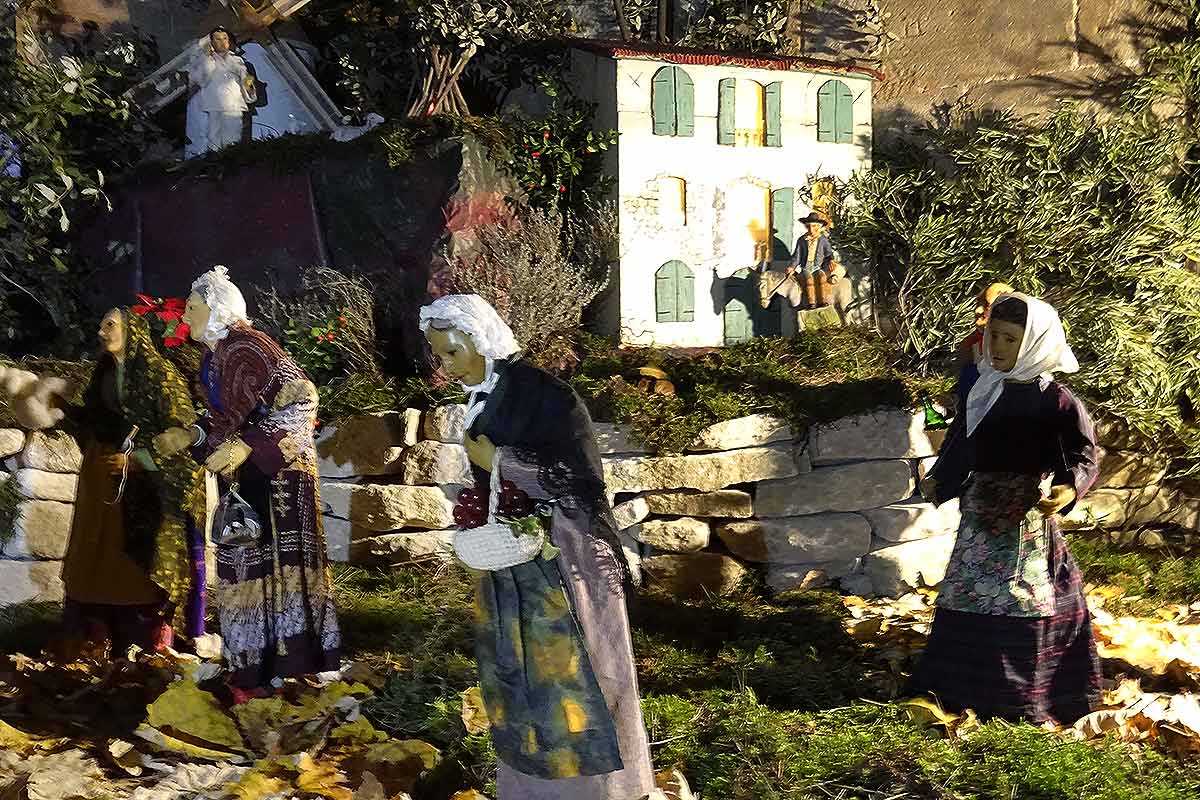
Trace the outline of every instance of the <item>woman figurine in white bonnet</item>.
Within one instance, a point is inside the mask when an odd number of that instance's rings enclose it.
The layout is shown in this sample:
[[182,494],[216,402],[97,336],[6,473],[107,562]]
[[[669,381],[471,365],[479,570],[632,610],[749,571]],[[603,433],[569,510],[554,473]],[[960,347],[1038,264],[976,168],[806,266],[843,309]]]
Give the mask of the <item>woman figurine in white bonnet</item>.
[[234,691],[240,698],[262,693],[273,679],[337,670],[340,639],[329,579],[313,431],[318,402],[316,389],[304,372],[270,337],[250,327],[244,298],[223,268],[218,266],[195,281],[184,316],[192,337],[208,347],[198,378],[208,409],[198,425],[189,430],[175,428],[155,439],[160,452],[174,452],[190,447],[219,478],[222,493],[236,479],[240,496],[253,507],[264,526],[263,540],[249,547],[218,547],[219,619]]
[[[978,378],[966,388],[965,421],[955,426],[921,491],[938,504],[961,497],[961,523],[939,596],[929,642],[907,690],[912,693],[932,692],[945,707],[955,710],[973,708],[980,716],[1071,725],[1099,702],[1101,674],[1080,575],[1063,538],[1056,515],[1068,513],[1096,480],[1099,456],[1092,424],[1084,405],[1052,376],[1056,372],[1072,373],[1079,369],[1055,310],[1041,300],[1009,292],[994,300],[985,332]],[[1041,485],[1050,479],[1048,493]]]
[[570,387],[517,357],[519,348],[511,330],[488,303],[476,295],[447,295],[420,310],[420,326],[448,375],[462,383],[470,395],[464,443],[472,464],[476,489],[465,491],[454,513],[461,527],[474,528],[484,524],[492,470],[498,470],[502,483],[500,512],[524,517],[532,504],[551,507],[548,529],[551,542],[557,549],[511,568],[476,573],[476,652],[482,690],[498,760],[498,800],[638,800],[656,791],[638,693],[624,593],[630,579],[605,491],[599,454],[587,410]]

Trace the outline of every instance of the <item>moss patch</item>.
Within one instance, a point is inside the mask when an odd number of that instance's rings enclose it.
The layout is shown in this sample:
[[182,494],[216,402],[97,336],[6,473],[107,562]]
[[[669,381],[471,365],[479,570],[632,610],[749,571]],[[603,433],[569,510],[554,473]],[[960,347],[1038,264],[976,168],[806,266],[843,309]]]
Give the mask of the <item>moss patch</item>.
[[1102,585],[1114,585],[1126,590],[1127,596],[1115,602],[1123,611],[1135,614],[1153,615],[1154,610],[1168,604],[1189,604],[1200,600],[1200,558],[1174,555],[1166,552],[1135,550],[1119,547],[1101,536],[1087,535],[1072,535],[1068,537],[1071,551],[1087,582]]

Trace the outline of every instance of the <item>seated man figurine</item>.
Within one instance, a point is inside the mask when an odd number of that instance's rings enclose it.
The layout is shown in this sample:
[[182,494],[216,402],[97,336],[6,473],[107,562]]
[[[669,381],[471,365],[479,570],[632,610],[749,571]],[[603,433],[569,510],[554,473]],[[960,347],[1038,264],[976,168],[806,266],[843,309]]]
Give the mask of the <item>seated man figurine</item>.
[[828,219],[816,212],[811,212],[798,220],[808,227],[808,232],[797,240],[792,258],[787,269],[787,274],[799,284],[803,295],[803,303],[799,308],[806,309],[826,307],[833,304],[833,287],[846,273],[826,231]]

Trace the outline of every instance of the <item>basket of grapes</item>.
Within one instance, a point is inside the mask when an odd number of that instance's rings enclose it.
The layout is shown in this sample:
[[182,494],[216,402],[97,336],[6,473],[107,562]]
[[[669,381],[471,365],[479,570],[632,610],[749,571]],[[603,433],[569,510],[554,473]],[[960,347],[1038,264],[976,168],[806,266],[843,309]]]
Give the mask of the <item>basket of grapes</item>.
[[557,551],[547,541],[544,520],[548,509],[537,507],[527,494],[508,481],[493,479],[491,490],[486,496],[477,489],[467,488],[460,491],[453,517],[458,528],[453,537],[453,548],[458,558],[470,568],[483,571],[502,570],[532,561],[540,555],[550,559]]

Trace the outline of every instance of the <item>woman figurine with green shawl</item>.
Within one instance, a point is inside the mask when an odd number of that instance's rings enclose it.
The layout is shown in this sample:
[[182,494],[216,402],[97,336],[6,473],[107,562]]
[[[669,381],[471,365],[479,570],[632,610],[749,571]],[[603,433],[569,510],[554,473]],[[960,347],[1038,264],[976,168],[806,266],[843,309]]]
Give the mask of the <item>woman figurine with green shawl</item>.
[[203,578],[195,587],[188,538],[203,540],[198,523],[204,517],[204,472],[186,452],[166,457],[152,455],[152,438],[171,427],[192,425],[196,416],[188,388],[179,371],[158,352],[145,318],[115,308],[104,315],[99,332],[102,352],[81,405],[61,405],[66,415],[63,427],[75,435],[83,451],[76,506],[63,571],[65,593],[64,620],[67,631],[94,640],[109,640],[115,654],[134,644],[149,650],[171,645],[173,629],[195,636],[203,632]]

